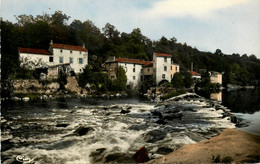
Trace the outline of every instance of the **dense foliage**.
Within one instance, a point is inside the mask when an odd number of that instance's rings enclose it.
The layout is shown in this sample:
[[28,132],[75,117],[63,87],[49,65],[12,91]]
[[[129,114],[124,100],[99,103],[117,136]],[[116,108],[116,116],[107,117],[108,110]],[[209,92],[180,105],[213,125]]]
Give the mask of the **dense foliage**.
[[[17,22],[13,23],[5,20],[1,20],[2,58],[2,80],[12,77],[19,77],[20,67],[18,56],[18,47],[22,47],[41,48],[48,49],[50,41],[51,39],[56,43],[79,45],[85,44],[85,45],[89,52],[90,56],[94,55],[98,57],[98,62],[91,63],[94,72],[100,72],[101,64],[110,56],[133,58],[148,60],[152,60],[152,52],[169,53],[173,55],[172,60],[176,63],[180,64],[182,71],[190,70],[191,61],[193,62],[195,71],[199,71],[201,69],[222,72],[224,73],[223,78],[225,84],[254,85],[259,85],[260,77],[260,61],[255,55],[237,54],[228,55],[223,53],[218,48],[214,53],[208,52],[203,52],[186,44],[178,43],[175,37],[169,38],[163,37],[156,41],[151,41],[148,37],[144,36],[139,28],[133,29],[131,33],[119,32],[116,27],[108,23],[101,30],[97,27],[89,20],[82,22],[79,20],[74,20],[68,25],[68,21],[70,17],[60,11],[57,11],[53,14],[46,14],[38,15],[34,17],[30,15],[23,15],[17,16]],[[84,81],[82,85],[88,82]],[[188,81],[185,85],[189,85]]]

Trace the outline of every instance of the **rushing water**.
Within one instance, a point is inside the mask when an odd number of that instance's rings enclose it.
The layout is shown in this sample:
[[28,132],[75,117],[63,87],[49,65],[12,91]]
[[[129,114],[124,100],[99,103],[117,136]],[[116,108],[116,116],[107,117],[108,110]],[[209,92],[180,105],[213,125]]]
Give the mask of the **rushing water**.
[[[172,102],[169,110],[179,110],[183,115],[182,119],[173,119],[164,124],[158,124],[158,118],[152,115],[151,111],[165,109],[153,103],[140,101],[135,99],[113,100],[83,99],[66,99],[50,100],[44,101],[40,100],[27,102],[2,102],[1,119],[6,121],[2,127],[2,134],[1,159],[2,163],[11,163],[16,161],[17,156],[21,155],[25,158],[32,159],[36,163],[84,163],[109,162],[130,163],[134,162],[131,156],[142,146],[146,146],[150,156],[159,157],[168,153],[176,149],[185,144],[198,142],[212,137],[218,134],[222,129],[236,127],[227,118],[221,119],[222,111],[209,106],[208,101],[201,98],[192,100],[181,100],[177,102]],[[75,131],[80,127],[87,129],[86,134],[78,135]],[[122,113],[122,110],[126,111],[130,109],[130,113]]]

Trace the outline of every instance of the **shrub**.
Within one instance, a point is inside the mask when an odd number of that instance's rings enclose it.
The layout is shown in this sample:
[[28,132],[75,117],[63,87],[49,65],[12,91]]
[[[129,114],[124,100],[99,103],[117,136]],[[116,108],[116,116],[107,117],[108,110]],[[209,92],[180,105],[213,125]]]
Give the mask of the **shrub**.
[[186,93],[186,90],[176,90],[178,91],[174,91],[164,95],[161,97],[161,100],[165,100],[170,98],[173,97]]

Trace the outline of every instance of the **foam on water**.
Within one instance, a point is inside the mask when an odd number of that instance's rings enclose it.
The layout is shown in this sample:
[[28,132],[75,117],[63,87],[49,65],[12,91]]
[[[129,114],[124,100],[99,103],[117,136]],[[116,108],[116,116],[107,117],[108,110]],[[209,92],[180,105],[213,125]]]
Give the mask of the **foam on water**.
[[[26,115],[26,120],[21,116],[15,116],[12,123],[13,131],[8,131],[3,133],[5,139],[9,139],[14,143],[19,145],[3,152],[3,156],[11,159],[19,155],[25,155],[26,157],[35,158],[35,163],[93,163],[98,162],[93,160],[98,157],[93,156],[93,152],[101,149],[105,152],[100,152],[97,156],[101,158],[99,162],[103,162],[105,157],[109,154],[114,153],[132,154],[142,146],[146,147],[150,153],[155,153],[155,156],[162,156],[156,152],[159,147],[166,146],[170,148],[175,149],[182,145],[194,143],[206,139],[199,133],[207,133],[213,129],[232,128],[235,126],[227,118],[221,119],[223,111],[212,108],[204,108],[208,103],[197,100],[193,101],[181,100],[177,102],[172,102],[173,106],[172,109],[178,108],[183,109],[191,108],[196,111],[186,113],[186,117],[187,121],[183,120],[175,120],[171,123],[166,125],[155,124],[158,119],[152,117],[150,112],[154,110],[164,110],[161,106],[154,107],[154,104],[139,103],[133,102],[124,104],[121,100],[119,105],[112,101],[108,106],[103,104],[94,106],[92,105],[79,104],[71,109],[64,109],[54,108],[47,112],[40,115],[36,114]],[[41,135],[27,134],[30,136],[26,138],[18,136],[10,139],[11,133],[20,128],[33,126],[40,127]],[[75,135],[75,130],[80,127],[94,128],[90,131],[86,135],[80,136]],[[55,127],[61,122],[69,125],[65,127]],[[132,111],[127,114],[119,113],[122,109]],[[152,139],[156,142],[147,142]],[[7,160],[2,163],[8,163]],[[132,128],[134,126],[137,128]]]

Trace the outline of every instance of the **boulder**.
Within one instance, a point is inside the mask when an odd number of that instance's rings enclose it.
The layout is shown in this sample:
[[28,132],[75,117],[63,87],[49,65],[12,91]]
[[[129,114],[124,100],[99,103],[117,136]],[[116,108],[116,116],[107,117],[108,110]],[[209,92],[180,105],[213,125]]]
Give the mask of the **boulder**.
[[104,157],[104,153],[106,149],[107,148],[101,148],[97,149],[95,151],[91,152],[92,153],[88,156],[91,157],[92,157],[93,163],[101,162]]
[[70,124],[64,123],[59,123],[61,124],[57,124],[56,127],[64,127],[64,128],[68,126]]
[[163,116],[161,112],[154,110],[156,111],[151,111],[151,114],[154,116],[158,116],[159,118],[163,118]]
[[154,142],[162,140],[166,137],[167,133],[162,129],[163,130],[159,129],[155,129],[155,130],[150,131],[144,134],[143,133],[144,139],[145,141],[149,143],[154,143]]
[[89,131],[94,130],[92,127],[80,127],[73,132],[80,136],[86,135]]
[[166,122],[162,119],[160,119],[155,122],[155,123],[163,125],[164,125],[168,122]]
[[140,125],[136,124],[138,125],[133,125],[129,127],[129,129],[138,131],[147,129],[148,127],[148,125],[144,124]]
[[226,117],[230,116],[230,113],[226,112],[225,111],[222,115],[222,119]]
[[238,123],[238,119],[235,115],[231,115],[230,118],[231,122],[237,124]]
[[117,153],[110,153],[112,154],[108,154],[105,158],[105,162],[103,163],[135,163],[131,154]]
[[132,112],[129,110],[125,110],[123,109],[119,112],[122,114],[126,114]]

